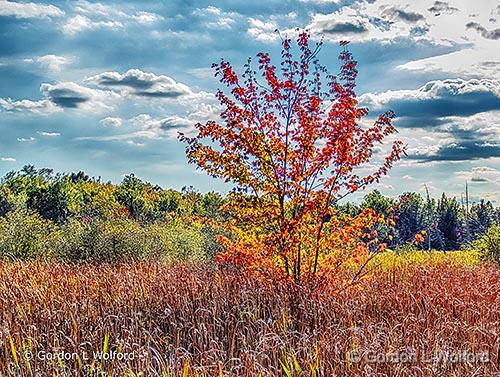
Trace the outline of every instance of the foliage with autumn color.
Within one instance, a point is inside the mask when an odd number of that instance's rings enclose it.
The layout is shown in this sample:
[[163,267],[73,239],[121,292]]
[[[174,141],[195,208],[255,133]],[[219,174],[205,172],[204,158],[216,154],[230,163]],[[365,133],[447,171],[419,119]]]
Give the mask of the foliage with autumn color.
[[392,124],[394,113],[389,111],[379,116],[372,126],[364,127],[362,120],[368,113],[368,109],[360,107],[355,93],[357,64],[343,41],[340,56],[341,67],[338,75],[332,75],[319,61],[318,56],[323,43],[312,43],[308,32],[301,32],[296,40],[297,48],[292,47],[292,39],[283,38],[280,66],[274,66],[268,53],[257,54],[258,69],[254,71],[252,59],[248,58],[243,74],[238,76],[230,63],[225,60],[213,65],[215,74],[228,89],[229,93],[219,90],[217,96],[224,110],[220,113],[221,123],[211,120],[204,124],[198,123],[196,137],[181,135],[190,161],[214,177],[221,178],[235,186],[226,208],[235,215],[229,225],[236,234],[232,239],[223,239],[227,250],[218,256],[219,261],[229,262],[250,270],[265,273],[279,273],[298,281],[305,277],[325,273],[352,259],[365,259],[371,248],[381,249],[385,246],[379,243],[373,225],[384,220],[369,208],[354,217],[339,214],[332,207],[342,198],[375,182],[385,175],[404,151],[402,141],[394,141],[383,163],[369,175],[360,175],[360,168],[372,162],[374,147],[396,131]]

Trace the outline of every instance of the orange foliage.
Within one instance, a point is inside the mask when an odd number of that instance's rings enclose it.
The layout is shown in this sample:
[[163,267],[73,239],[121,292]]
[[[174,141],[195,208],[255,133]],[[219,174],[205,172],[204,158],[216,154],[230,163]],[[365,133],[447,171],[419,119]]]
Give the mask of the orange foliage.
[[295,59],[290,38],[282,40],[281,65],[274,66],[268,53],[258,53],[258,72],[252,68],[252,58],[248,59],[244,73],[239,77],[229,62],[224,60],[214,65],[216,77],[229,88],[230,96],[219,89],[217,96],[224,110],[220,114],[220,122],[212,120],[205,124],[197,123],[197,136],[191,137],[181,134],[181,139],[187,144],[186,151],[190,161],[213,176],[234,184],[235,188],[228,201],[227,208],[233,215],[231,221],[225,225],[234,235],[230,238],[220,238],[227,250],[218,256],[218,260],[238,265],[248,270],[289,277],[299,282],[303,277],[329,274],[348,261],[362,262],[370,251],[379,250],[385,246],[379,244],[372,226],[383,218],[368,210],[353,218],[335,211],[335,205],[340,199],[375,182],[384,176],[404,151],[402,141],[394,141],[383,163],[371,174],[359,176],[359,168],[371,162],[374,147],[396,131],[392,124],[394,113],[389,111],[379,116],[373,125],[368,127],[361,124],[362,118],[367,115],[368,109],[360,107],[354,91],[357,73],[356,64],[345,45],[340,55],[341,67],[338,76],[329,74],[327,68],[320,64],[317,57],[322,45],[321,41],[312,46],[307,32],[301,32],[297,40],[299,57]]

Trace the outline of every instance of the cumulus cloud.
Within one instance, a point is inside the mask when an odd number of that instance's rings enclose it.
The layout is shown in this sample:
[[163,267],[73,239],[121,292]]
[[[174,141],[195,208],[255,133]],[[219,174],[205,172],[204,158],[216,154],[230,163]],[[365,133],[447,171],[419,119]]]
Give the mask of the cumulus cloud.
[[[406,90],[388,91],[381,93],[368,93],[360,96],[360,102],[371,109],[378,110],[389,108],[393,109],[398,116],[419,119],[430,119],[438,117],[471,115],[487,111],[500,109],[500,81],[487,79],[473,79],[469,80],[455,79],[437,80],[429,82],[417,90]],[[412,126],[411,122],[406,126]]]
[[132,19],[136,20],[139,24],[146,25],[151,25],[164,19],[163,17],[157,14],[149,12],[141,11],[131,16]]
[[100,3],[95,3],[79,0],[74,8],[77,14],[69,19],[61,26],[61,30],[67,35],[72,36],[87,30],[104,29],[116,30],[124,27],[130,23],[137,23],[141,25],[148,26],[152,25],[159,21],[163,20],[162,16],[155,13],[145,11],[141,11],[131,14],[122,10],[118,5],[107,5]]
[[397,20],[411,23],[415,23],[419,21],[424,20],[424,16],[418,12],[405,10],[405,9],[394,7],[390,7],[382,10],[382,17],[393,21]]
[[[268,19],[264,20],[252,17],[248,19],[248,25],[247,34],[253,38],[262,42],[271,42],[279,39],[279,34],[275,31],[279,30],[290,37],[296,36],[297,34],[296,29],[289,27],[295,24],[297,16],[294,12],[287,13],[289,14],[279,16],[271,15]],[[285,24],[287,28],[280,26]]]
[[84,0],[78,0],[74,8],[76,12],[85,14],[89,15],[107,17],[125,17],[126,13],[122,11],[119,7],[112,5],[106,5],[99,2],[91,2]]
[[60,72],[64,66],[69,65],[72,61],[72,59],[67,57],[50,54],[49,55],[39,56],[36,60],[41,66],[50,71],[55,72]]
[[85,16],[79,15],[70,18],[62,25],[61,30],[66,34],[72,36],[77,34],[83,31],[88,30],[103,28],[112,29],[118,29],[123,27],[122,23],[118,21],[95,21]]
[[403,37],[419,39],[427,33],[429,26],[424,15],[414,4],[410,6],[402,2],[394,1],[379,0],[374,2],[361,1],[348,6],[344,6],[332,13],[324,14],[314,14],[308,27],[314,34],[322,34],[328,39],[335,41],[346,38],[355,42],[362,42],[370,40],[378,40],[384,42]]
[[398,117],[395,124],[401,130],[412,128],[411,132],[402,132],[402,136],[411,147],[408,151],[410,159],[425,161],[464,161],[496,157],[500,156],[500,117],[500,84],[499,80],[479,79],[464,80],[457,79],[453,80],[437,80],[429,82],[417,90],[405,90],[389,91],[377,94],[369,93],[360,96],[361,103],[369,108],[378,112],[388,108],[393,109]]
[[123,123],[123,121],[121,118],[115,117],[106,117],[100,121],[101,125],[102,125],[105,127],[121,127]]
[[25,99],[14,101],[9,98],[6,99],[0,98],[0,108],[8,112],[28,112],[45,115],[63,111],[65,108],[70,109],[79,109],[97,111],[113,110],[116,101],[121,98],[119,94],[115,92],[89,88],[73,82],[59,82],[54,84],[44,83],[40,85],[40,90],[44,98],[40,100],[34,100]]
[[167,76],[144,72],[138,69],[131,69],[123,74],[116,72],[105,72],[88,78],[86,82],[105,88],[123,88],[131,94],[146,97],[171,98],[175,98],[192,93],[189,87],[181,83],[176,82],[175,80]]
[[205,20],[204,24],[207,28],[212,29],[230,29],[237,21],[237,19],[241,17],[239,13],[233,12],[226,12],[219,8],[214,6],[209,6],[205,8],[197,8],[191,13],[195,16]]
[[499,28],[492,30],[488,30],[483,26],[480,24],[476,22],[470,22],[465,25],[469,29],[473,29],[479,32],[484,38],[489,39],[496,40],[500,39],[500,28]]
[[104,91],[90,88],[71,82],[61,82],[54,84],[43,83],[40,88],[43,95],[56,105],[62,108],[68,108],[72,109],[79,108],[85,108],[95,110],[109,110],[113,108],[110,104],[111,101],[119,99],[120,96],[116,93],[109,91]]
[[191,128],[193,128],[194,123],[192,120],[178,116],[171,116],[163,118],[154,118],[148,114],[141,114],[131,119],[131,122],[135,127],[147,132],[143,135],[151,135],[151,138],[161,137],[165,136],[175,138],[180,130],[187,131]]
[[408,151],[410,159],[419,160],[427,162],[432,161],[467,161],[481,159],[488,159],[500,156],[500,117],[500,111],[491,111],[465,117],[457,116],[447,117],[440,120],[441,124],[430,129],[425,130],[425,133],[433,135],[433,140],[423,140],[423,137],[417,136],[422,132],[418,129],[413,129],[411,133],[416,137],[410,138],[412,147]]
[[[109,135],[103,135],[80,137],[76,140],[96,141],[101,142],[120,142],[139,147],[144,146],[143,140],[172,139],[176,139],[180,131],[186,134],[192,133],[194,129],[194,124],[198,121],[197,114],[191,114],[186,117],[178,115],[174,115],[163,117],[156,117],[146,113],[143,113],[129,119],[120,119],[121,123],[126,126],[127,132]],[[107,122],[115,118],[106,118],[101,120],[101,124],[105,121]]]
[[434,14],[434,16],[439,16],[442,14],[452,14],[458,11],[459,11],[459,9],[455,7],[449,5],[449,3],[442,1],[435,1],[433,5],[429,8],[428,7],[428,11]]
[[22,3],[11,1],[4,0],[0,0],[0,16],[9,16],[21,19],[38,18],[60,17],[64,15],[64,12],[59,8],[53,5],[48,5],[33,3]]
[[424,151],[416,151],[416,153],[409,155],[409,158],[420,160],[425,162],[438,161],[468,161],[480,159],[487,159],[495,157],[500,157],[500,144],[490,144],[486,142],[474,141],[463,141],[459,143],[452,143],[441,146],[434,150]]
[[46,115],[63,110],[57,107],[54,103],[47,99],[40,100],[36,101],[25,99],[14,101],[9,98],[6,99],[0,98],[0,108],[8,112],[29,112],[42,115]]
[[[342,6],[333,12],[326,13],[310,12],[310,22],[306,27],[315,35],[323,35],[325,39],[337,42],[343,39],[348,39],[354,42],[361,42],[376,41],[382,43],[398,42],[404,39],[414,42],[425,41],[431,44],[449,47],[466,46],[471,43],[477,44],[477,40],[471,33],[467,34],[465,26],[470,20],[471,14],[477,14],[476,22],[480,22],[484,25],[492,18],[483,11],[495,0],[488,0],[472,3],[465,0],[454,0],[452,4],[444,1],[433,1],[427,0],[416,2],[409,2],[405,0],[359,0]],[[254,21],[250,20],[249,34],[260,40],[273,40],[271,32],[277,25],[271,18],[267,21],[262,21],[258,24]],[[496,36],[496,31],[486,31],[488,37]],[[464,27],[457,26],[462,24]]]
[[343,17],[333,18],[326,15],[317,15],[313,21],[315,30],[319,31],[320,30],[327,35],[331,35],[350,36],[358,34],[365,34],[369,32],[369,22],[363,18],[358,16],[350,17]]
[[248,34],[257,40],[265,42],[273,41],[277,39],[276,29],[278,29],[278,25],[275,20],[263,21],[259,19],[253,18],[248,19],[249,27],[247,31]]
[[477,166],[468,171],[459,171],[454,174],[462,180],[465,180],[478,183],[487,183],[485,182],[493,183],[500,186],[500,170],[489,166]]

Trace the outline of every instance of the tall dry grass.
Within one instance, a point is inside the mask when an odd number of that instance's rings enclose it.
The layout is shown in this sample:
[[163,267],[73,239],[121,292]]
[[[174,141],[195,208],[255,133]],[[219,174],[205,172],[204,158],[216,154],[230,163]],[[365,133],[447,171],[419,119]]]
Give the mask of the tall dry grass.
[[[442,376],[495,376],[499,371],[500,270],[491,265],[469,266],[446,265],[410,266],[381,269],[350,288],[342,290],[330,285],[320,290],[283,285],[266,286],[250,278],[212,267],[175,266],[157,263],[140,263],[119,265],[65,264],[38,262],[0,263],[0,375],[29,376],[72,375],[153,376]],[[104,360],[96,353],[103,352],[115,360]],[[117,360],[126,356],[130,360]]]

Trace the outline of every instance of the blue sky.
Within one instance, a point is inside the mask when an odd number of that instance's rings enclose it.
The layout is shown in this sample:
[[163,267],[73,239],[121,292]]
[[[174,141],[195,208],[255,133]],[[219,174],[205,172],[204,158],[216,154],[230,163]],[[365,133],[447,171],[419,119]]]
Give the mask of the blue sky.
[[410,190],[422,192],[426,185],[434,196],[444,192],[460,197],[468,180],[473,198],[483,197],[498,203],[500,198],[500,5],[498,1],[480,0],[419,1],[381,0],[359,1],[338,0],[258,1],[108,1],[104,2],[74,1],[19,2],[0,0],[0,175],[29,163],[62,171],[83,171],[118,183],[124,174],[132,172],[142,178],[166,187],[180,188],[191,184],[202,191],[228,189],[186,163],[183,144],[176,140],[177,131],[191,132],[194,122],[217,118],[219,107],[213,95],[218,86],[209,66],[223,56],[239,68],[247,58],[261,51],[280,53],[275,28],[293,37],[296,27],[309,29],[314,36],[323,36],[326,42],[319,58],[333,71],[337,68],[338,40],[349,39],[360,69],[358,92],[361,102],[370,108],[373,115],[390,108],[397,113],[398,137],[408,144],[408,154],[376,188],[391,196]]

